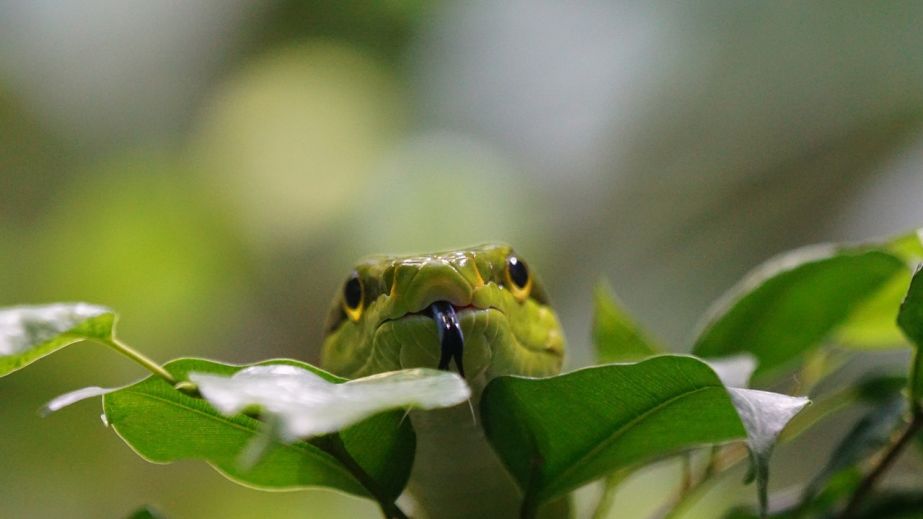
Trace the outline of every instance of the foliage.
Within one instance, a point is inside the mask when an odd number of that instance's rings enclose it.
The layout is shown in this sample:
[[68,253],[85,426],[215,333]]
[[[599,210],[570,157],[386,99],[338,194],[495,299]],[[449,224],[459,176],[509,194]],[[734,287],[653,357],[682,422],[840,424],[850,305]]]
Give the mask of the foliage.
[[[694,355],[664,354],[603,284],[596,291],[593,335],[601,364],[543,379],[503,376],[490,380],[478,403],[487,438],[523,493],[522,517],[534,517],[542,505],[594,480],[605,479],[608,494],[635,469],[667,457],[703,452],[709,463],[698,469],[687,461],[684,487],[668,514],[679,517],[712,482],[749,457],[758,492],[759,511],[734,510],[729,518],[771,514],[775,517],[904,517],[919,501],[918,493],[875,492],[876,483],[923,426],[920,407],[923,384],[920,355],[916,350],[907,375],[891,374],[854,382],[838,392],[817,395],[814,408],[796,417],[808,403],[807,398],[747,388],[751,373],[778,388],[786,369],[806,358],[797,392],[810,393],[835,365],[824,352],[839,343],[853,351],[878,349],[902,331],[917,348],[923,346],[923,272],[913,269],[923,250],[917,232],[878,244],[816,247],[788,253],[759,267],[714,305],[694,341]],[[467,387],[457,375],[431,370],[409,370],[348,381],[301,362],[282,359],[243,367],[187,357],[159,365],[121,342],[115,334],[116,314],[106,307],[77,303],[0,309],[0,376],[9,374],[65,346],[88,339],[103,343],[152,371],[148,378],[118,389],[87,388],[58,398],[46,406],[49,412],[84,398],[102,395],[105,421],[138,455],[154,463],[200,458],[234,481],[254,488],[284,490],[321,486],[376,500],[387,517],[405,517],[395,501],[407,482],[414,457],[415,436],[403,410],[456,406],[471,397]],[[873,406],[839,444],[794,506],[774,511],[768,496],[769,457],[777,441],[787,441],[835,412],[863,402]],[[612,502],[604,498],[599,513]]]

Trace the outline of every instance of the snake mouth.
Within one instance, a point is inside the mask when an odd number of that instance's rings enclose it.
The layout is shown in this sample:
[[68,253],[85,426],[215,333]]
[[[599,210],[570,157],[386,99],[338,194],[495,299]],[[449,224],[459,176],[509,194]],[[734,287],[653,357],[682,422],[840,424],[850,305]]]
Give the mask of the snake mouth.
[[[464,366],[464,358],[468,342],[463,331],[464,326],[473,325],[475,317],[487,312],[505,314],[501,309],[494,306],[482,306],[474,303],[464,304],[457,304],[448,300],[431,300],[428,305],[416,310],[382,320],[376,327],[376,331],[389,324],[396,324],[404,322],[412,322],[431,330],[435,327],[436,336],[439,346],[437,369],[450,370],[453,363],[459,375],[466,378],[466,372]],[[480,358],[481,354],[476,354],[476,358]]]
[[407,313],[397,318],[387,319],[380,324],[413,316],[419,316],[432,319],[436,327],[438,339],[440,344],[440,355],[437,369],[444,370],[449,370],[450,362],[454,361],[457,371],[461,376],[465,377],[463,362],[465,340],[458,313],[468,310],[480,310],[474,305],[457,306],[448,301],[440,300],[432,303],[419,311]]
[[435,322],[440,345],[440,357],[438,369],[448,370],[450,360],[454,360],[459,375],[464,376],[463,360],[464,348],[464,338],[461,326],[459,322],[455,307],[447,301],[438,301],[433,303],[428,307],[429,313]]

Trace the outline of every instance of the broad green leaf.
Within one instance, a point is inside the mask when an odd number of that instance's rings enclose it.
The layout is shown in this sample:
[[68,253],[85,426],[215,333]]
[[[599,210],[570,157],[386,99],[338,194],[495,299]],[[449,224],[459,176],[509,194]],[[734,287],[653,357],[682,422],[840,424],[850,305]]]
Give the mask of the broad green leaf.
[[923,264],[915,271],[908,291],[898,314],[897,321],[904,333],[916,346],[912,359],[912,363],[908,382],[912,400],[918,404],[923,396],[923,355],[920,350],[923,346],[923,273]]
[[110,309],[100,306],[83,303],[58,303],[49,305],[21,306],[0,309],[0,377],[20,369],[43,357],[71,344],[85,340],[93,339],[105,342],[112,337],[115,320],[115,315]]
[[[611,472],[667,456],[689,448],[747,438],[746,424],[752,426],[750,421],[743,422],[725,386],[709,366],[695,357],[663,355],[634,364],[618,364],[590,367],[554,377],[540,379],[506,376],[496,378],[488,384],[481,400],[481,412],[487,437],[524,492],[526,507],[533,507]],[[770,441],[760,436],[760,432],[774,433],[778,426],[775,418],[762,417],[773,426],[752,431],[757,440],[754,446],[760,453]],[[749,404],[758,409],[759,400],[747,398]],[[775,395],[788,402],[791,397]]]
[[[897,273],[875,294],[857,307],[835,333],[837,343],[845,346],[867,348],[891,347],[904,344],[904,338],[895,321],[897,311],[906,294],[910,282],[912,269],[908,268]],[[911,266],[923,261],[923,241],[921,237],[922,229],[903,235],[881,245],[883,249],[895,255]]]
[[638,361],[661,352],[661,348],[655,344],[634,320],[627,313],[607,282],[601,280],[594,289],[594,301],[593,338],[599,363]]
[[280,436],[286,441],[336,432],[378,413],[395,409],[434,409],[454,406],[469,399],[471,392],[464,380],[455,373],[430,369],[413,369],[384,373],[340,383],[331,382],[311,371],[292,365],[265,365],[246,368],[230,376],[190,372],[189,378],[209,402],[225,415],[233,415],[256,406],[263,414],[275,415],[280,421]]
[[[137,383],[103,396],[105,417],[121,438],[141,456],[151,462],[166,463],[184,459],[200,459],[206,461],[227,477],[239,483],[261,489],[290,490],[311,487],[328,487],[359,496],[370,496],[369,492],[339,460],[314,443],[302,441],[287,443],[272,439],[267,452],[253,466],[243,467],[238,461],[243,449],[264,433],[265,423],[245,415],[224,416],[203,399],[190,396],[173,388],[159,377],[149,377]],[[398,411],[377,415],[339,433],[346,450],[380,488],[381,493],[392,499],[398,496],[406,483],[413,460],[415,441],[409,421],[402,422],[402,413]],[[244,368],[200,359],[178,359],[168,363],[165,368],[179,380],[186,380],[190,371],[228,376]],[[345,381],[309,365],[293,361],[270,361],[262,364],[285,364],[311,371],[331,382]]]
[[706,357],[717,357],[745,351],[758,357],[757,376],[789,363],[810,349],[817,346],[850,316],[864,302],[873,296],[895,276],[907,268],[902,259],[888,252],[866,248],[841,248],[829,246],[816,246],[795,251],[769,261],[750,274],[721,299],[711,310],[693,348],[695,354]]

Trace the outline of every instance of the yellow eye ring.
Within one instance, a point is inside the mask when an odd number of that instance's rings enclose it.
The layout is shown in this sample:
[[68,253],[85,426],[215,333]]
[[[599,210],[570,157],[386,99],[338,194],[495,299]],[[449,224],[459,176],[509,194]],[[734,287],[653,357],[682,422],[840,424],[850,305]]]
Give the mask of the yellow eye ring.
[[358,273],[353,272],[347,280],[343,287],[342,306],[343,310],[350,319],[355,322],[360,318],[363,310],[364,292],[364,288],[359,278]]
[[505,272],[505,280],[507,286],[517,300],[521,302],[525,300],[529,295],[532,287],[532,279],[528,268],[522,260],[512,254],[507,258]]

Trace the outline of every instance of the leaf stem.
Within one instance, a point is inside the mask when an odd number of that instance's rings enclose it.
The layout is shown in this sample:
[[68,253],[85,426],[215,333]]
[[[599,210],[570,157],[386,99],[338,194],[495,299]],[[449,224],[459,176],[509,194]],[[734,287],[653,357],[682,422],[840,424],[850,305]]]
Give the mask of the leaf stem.
[[871,492],[878,481],[893,464],[903,450],[923,427],[923,408],[915,405],[911,420],[907,427],[887,449],[884,454],[860,483],[850,500],[840,515],[840,519],[849,519],[856,516],[864,500]]
[[379,485],[355,460],[346,448],[338,433],[316,438],[311,442],[333,456],[344,465],[347,469],[369,492],[378,503],[383,515],[387,519],[409,519],[407,515],[400,509],[394,501],[387,497]]
[[114,337],[109,338],[100,342],[112,348],[118,352],[132,360],[149,371],[153,374],[159,376],[172,385],[177,385],[177,380],[160,365],[151,359]]
[[603,519],[609,516],[614,502],[615,495],[620,485],[626,478],[630,471],[617,471],[611,474],[605,479],[603,492],[593,514],[593,519]]
[[679,495],[681,496],[690,490],[693,484],[692,452],[685,452],[681,458],[681,483],[679,491]]
[[664,512],[657,515],[663,519],[676,519],[682,516],[701,499],[705,496],[721,475],[747,458],[748,449],[739,444],[733,444],[718,448],[713,445],[708,464],[703,474],[698,480],[693,482],[678,495]]

